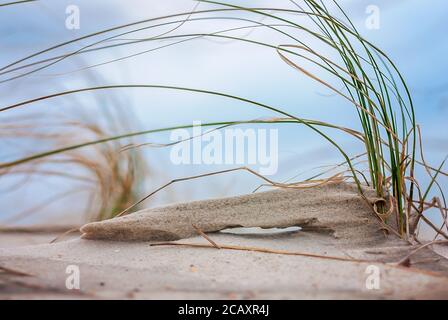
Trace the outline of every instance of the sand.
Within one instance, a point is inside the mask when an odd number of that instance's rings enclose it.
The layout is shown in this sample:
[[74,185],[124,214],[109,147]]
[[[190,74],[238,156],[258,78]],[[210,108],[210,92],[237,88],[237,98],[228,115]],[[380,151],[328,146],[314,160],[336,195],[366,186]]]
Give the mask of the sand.
[[[365,213],[371,210],[367,202],[358,195],[358,190],[354,184],[340,183],[305,189],[282,189],[235,197],[185,203],[143,210],[121,217],[105,221],[87,224],[81,228],[84,239],[99,239],[123,241],[146,241],[177,240],[198,235],[196,227],[205,232],[212,232],[234,227],[244,227],[281,228],[297,226],[307,230],[312,230],[331,233],[335,238],[358,242],[375,241],[381,234],[377,232],[378,226],[378,220],[374,215]],[[364,189],[364,194],[368,202],[372,204],[378,201],[373,190]]]
[[[0,267],[6,268],[0,275],[0,298],[127,299],[350,299],[448,299],[448,260],[426,248],[411,256],[409,267],[396,264],[416,248],[392,235],[386,236],[377,219],[351,185],[342,184],[303,190],[280,190],[239,197],[194,202],[147,210],[95,225],[94,229],[82,229],[91,233],[88,238],[100,237],[107,240],[72,239],[53,244],[4,247],[0,249]],[[299,254],[307,253],[341,258],[346,261],[298,255],[180,246],[151,246],[158,241],[176,238],[177,242],[209,245],[203,237],[195,235],[191,222],[207,232],[231,226],[253,226],[274,227],[301,226],[303,230],[278,233],[238,234],[216,232],[207,234],[218,244],[261,248]],[[66,288],[66,268],[72,264],[80,268],[80,290]],[[372,270],[379,272],[378,287],[370,286]],[[138,219],[140,228],[136,231],[130,229]],[[375,202],[375,196],[367,191],[367,199]],[[171,222],[165,223],[162,215],[168,215]],[[176,213],[180,219],[173,219]]]

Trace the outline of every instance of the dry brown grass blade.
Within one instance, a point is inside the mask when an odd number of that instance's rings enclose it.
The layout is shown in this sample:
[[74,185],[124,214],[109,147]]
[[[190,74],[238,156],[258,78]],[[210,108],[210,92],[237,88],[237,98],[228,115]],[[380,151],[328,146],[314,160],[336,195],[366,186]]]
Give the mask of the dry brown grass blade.
[[397,265],[404,266],[409,266],[410,264],[410,258],[418,252],[423,249],[435,244],[444,244],[448,243],[448,240],[434,240],[432,241],[427,243],[420,246],[416,249],[414,250],[405,257],[398,262],[397,261]]
[[426,205],[425,210],[426,210],[430,208],[437,208],[442,210],[445,211],[445,215],[448,211],[448,208],[441,206],[440,208],[439,205],[434,200],[431,202],[426,202],[428,201],[421,202],[416,200],[412,201],[417,204],[418,204],[422,203],[425,207]]
[[[38,159],[23,166],[15,166],[0,170],[0,177],[13,177],[12,181],[5,192],[11,193],[20,192],[29,185],[44,183],[47,177],[61,182],[64,187],[64,193],[57,189],[49,190],[45,203],[38,204],[36,200],[21,204],[26,205],[23,209],[18,206],[6,223],[14,223],[19,219],[30,215],[58,201],[66,201],[74,193],[85,192],[79,199],[86,200],[86,205],[81,211],[88,221],[100,220],[111,217],[125,208],[135,201],[135,193],[137,189],[137,173],[141,174],[144,161],[138,162],[138,151],[121,155],[119,151],[122,147],[121,142],[111,142],[83,150],[75,150],[44,159]],[[94,118],[85,118],[80,110],[79,113],[62,114],[56,113],[38,113],[38,117],[27,116],[6,118],[6,123],[0,124],[0,138],[22,139],[28,145],[48,145],[56,148],[62,145],[70,144],[81,139],[103,138],[120,129],[114,128],[114,121],[104,123]],[[29,149],[22,152],[29,153]]]
[[[432,201],[433,205],[425,209],[424,206],[424,198],[427,194],[425,193],[424,197],[420,196],[420,200],[418,213],[423,220],[436,231],[436,235],[434,236],[434,242],[440,234],[446,239],[448,239],[448,235],[442,231],[446,225],[448,231],[447,217],[446,210],[442,210],[448,206],[445,201],[443,206],[439,197],[433,197]],[[445,200],[444,193],[442,188],[437,180],[435,179],[437,174],[441,172],[438,169],[436,175],[433,176],[424,156],[422,137],[421,130],[419,125],[417,125],[417,133],[418,141],[420,149],[420,154],[422,165],[426,171],[428,175],[432,179],[430,187],[434,183],[438,188],[440,193],[444,200]],[[443,221],[443,222],[440,228],[437,228],[434,224],[424,217],[424,211],[428,209],[433,206],[439,208]]]
[[227,125],[220,126],[204,132],[198,135],[168,143],[158,143],[148,142],[139,144],[135,144],[124,146],[120,151],[120,152],[124,152],[130,150],[146,146],[162,148],[171,146],[179,144],[187,141],[191,141],[197,138],[200,138],[205,136],[213,132],[218,131],[224,128],[232,126],[231,124],[227,124]]
[[[323,85],[328,88],[335,93],[347,100],[351,103],[357,108],[361,110],[367,114],[377,123],[393,137],[399,144],[402,144],[401,140],[397,136],[393,130],[386,125],[381,121],[371,112],[362,106],[354,100],[330,84],[318,77],[313,74],[302,67],[301,67],[288,58],[277,48],[277,52],[281,58],[283,60],[289,65],[294,68],[298,70],[307,76]],[[281,45],[284,46],[286,45]]]
[[[391,268],[395,268],[415,273],[439,278],[448,279],[447,275],[441,273],[417,268],[404,266],[397,263],[387,263],[379,261],[366,260],[362,259],[345,258],[341,257],[315,254],[302,252],[297,252],[264,248],[244,246],[228,245],[224,245],[220,244],[220,249],[223,249],[239,251],[247,251],[281,255],[300,256],[310,258],[329,260],[344,262],[359,263],[365,263],[383,265]],[[178,246],[196,248],[216,249],[216,247],[210,244],[185,243],[181,242],[162,242],[150,244],[150,246]]]
[[11,275],[19,276],[23,276],[28,277],[32,276],[31,274],[23,272],[18,270],[12,269],[2,266],[0,266],[0,271],[2,271]]
[[448,234],[444,232],[431,221],[426,217],[423,214],[419,213],[420,218],[434,230],[437,232],[437,235],[441,235],[442,236],[446,239],[448,240]]
[[339,173],[326,179],[314,180],[301,182],[290,184],[285,184],[276,182],[266,177],[247,167],[238,167],[236,168],[216,171],[192,176],[174,179],[158,188],[130,206],[115,216],[118,217],[129,213],[130,210],[143,202],[162,190],[175,183],[207,177],[216,175],[238,171],[246,171],[254,175],[263,180],[272,186],[282,188],[288,188],[299,189],[310,188],[325,185],[325,184],[340,183],[346,179]]
[[214,247],[218,249],[221,249],[221,247],[215,242],[206,234],[198,227],[196,225],[192,224],[193,227],[198,233],[200,235],[205,239]]
[[[372,261],[347,258],[332,256],[320,255],[316,254],[299,252],[295,252],[283,250],[277,250],[264,248],[243,246],[229,245],[219,245],[219,249],[224,249],[242,251],[249,251],[265,253],[273,254],[288,255],[301,256],[306,257],[323,259],[341,261],[363,263]],[[162,242],[149,245],[152,246],[180,246],[202,248],[216,248],[214,245],[206,244],[184,243],[178,242]]]
[[438,230],[434,238],[434,242],[437,239],[438,235],[442,233],[443,227],[444,229],[445,225],[448,231],[447,214],[445,209],[445,211],[441,208],[443,208],[441,201],[439,197],[434,197],[432,201],[438,205],[435,207],[439,208],[442,218],[443,222],[441,226]]
[[269,183],[275,186],[275,182],[263,176],[251,169],[246,167],[239,167],[235,168],[223,170],[197,175],[181,178],[174,179],[158,188],[130,206],[118,214],[117,217],[128,214],[130,210],[149,198],[155,194],[173,184],[178,182],[192,180],[205,177],[226,173],[238,171],[246,171],[259,177]]
[[44,225],[42,226],[16,226],[12,227],[6,226],[0,226],[0,233],[16,233],[33,234],[37,234],[41,233],[45,234],[52,233],[59,233],[64,232],[69,229],[80,228],[78,227],[67,225]]
[[59,235],[49,242],[51,243],[49,244],[54,243],[60,240],[64,237],[70,234],[75,232],[79,232],[81,230],[79,230],[80,228],[78,227],[74,227],[76,228],[72,228]]

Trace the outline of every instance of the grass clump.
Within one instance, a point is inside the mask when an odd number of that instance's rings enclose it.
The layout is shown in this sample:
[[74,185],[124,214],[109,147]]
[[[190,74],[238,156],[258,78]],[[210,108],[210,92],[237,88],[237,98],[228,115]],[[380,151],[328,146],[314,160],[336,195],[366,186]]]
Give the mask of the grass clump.
[[[374,213],[395,233],[404,238],[411,239],[415,234],[419,221],[423,220],[435,229],[437,234],[448,239],[446,222],[440,227],[435,226],[425,215],[425,211],[434,207],[439,209],[445,221],[447,216],[446,204],[442,189],[437,181],[440,175],[447,175],[442,171],[444,162],[436,169],[426,163],[422,148],[420,130],[417,123],[411,93],[397,66],[382,50],[361,36],[341,6],[335,0],[330,4],[315,0],[291,1],[293,9],[244,7],[220,2],[203,0],[199,3],[211,5],[210,9],[181,13],[139,21],[103,30],[69,41],[61,43],[23,58],[0,68],[1,83],[13,81],[44,69],[77,55],[150,41],[175,41],[169,44],[106,62],[111,63],[200,38],[212,38],[239,41],[270,50],[291,67],[328,89],[351,104],[357,114],[361,131],[315,120],[305,119],[276,107],[230,94],[203,89],[153,84],[139,84],[107,85],[69,90],[2,107],[0,112],[9,112],[39,101],[92,91],[135,88],[146,89],[162,89],[206,94],[239,101],[272,111],[279,116],[266,122],[279,124],[294,123],[304,126],[315,132],[339,151],[345,161],[336,167],[348,167],[339,174],[357,184],[362,195],[361,183],[368,183],[383,200],[371,205]],[[133,132],[76,143],[0,164],[0,170],[6,170],[85,147],[100,145],[129,137],[189,127],[189,125]],[[200,20],[231,20],[250,23],[247,27],[232,28],[216,32],[174,33],[187,23]],[[229,35],[231,31],[255,28],[266,28],[288,38],[289,43],[270,43]],[[325,132],[325,128],[340,129],[363,143],[364,150],[362,154],[352,155],[335,141],[331,135]],[[173,26],[170,30],[154,36],[110,44],[110,42],[143,30],[149,30],[161,26]],[[31,60],[73,43],[96,39],[80,49],[63,54],[31,62]],[[419,184],[415,174],[417,166],[422,166],[430,179],[429,185],[425,188]],[[235,125],[243,123],[262,123],[263,121],[237,121],[204,124],[211,127]],[[313,40],[310,44],[298,39],[291,30],[303,32]],[[366,176],[353,160],[362,158],[368,164]],[[440,195],[428,201],[428,196],[435,187]],[[290,18],[298,16],[308,18],[307,23],[302,23]],[[249,17],[243,18],[230,16],[231,13],[246,13]],[[318,69],[317,74],[304,67],[304,62]],[[325,48],[325,55],[322,49],[312,49],[315,43]],[[307,180],[312,181],[319,178],[324,172]],[[262,23],[260,19],[267,19],[273,23]],[[111,215],[102,215],[98,218],[105,218]],[[117,211],[111,210],[113,216]]]

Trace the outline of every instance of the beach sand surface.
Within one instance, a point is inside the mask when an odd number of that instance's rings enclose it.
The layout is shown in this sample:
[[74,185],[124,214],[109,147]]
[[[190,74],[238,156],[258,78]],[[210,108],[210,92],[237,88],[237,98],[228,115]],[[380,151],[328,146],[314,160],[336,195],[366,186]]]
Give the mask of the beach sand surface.
[[[324,218],[312,222],[320,228],[310,228],[308,223],[300,230],[277,232],[212,232],[207,235],[221,247],[238,246],[253,249],[249,250],[218,249],[211,247],[196,247],[172,245],[153,246],[160,241],[125,241],[80,239],[78,235],[70,239],[51,244],[47,243],[53,234],[41,234],[27,245],[22,233],[0,233],[0,299],[7,299],[195,299],[448,299],[448,260],[426,248],[410,256],[409,261],[401,265],[396,264],[417,248],[391,234],[386,235],[380,224],[368,209],[359,208],[359,197],[354,193],[343,210],[336,209],[323,203],[320,209]],[[286,200],[292,195],[306,198],[306,190],[268,192],[263,194],[263,204],[272,203],[271,211],[279,197]],[[239,209],[245,215],[249,212],[244,209],[252,195],[225,199],[232,209],[227,210],[234,216]],[[317,211],[310,216],[301,216],[311,210],[298,210],[295,202],[288,206],[280,200],[282,212],[298,221],[300,217],[310,219]],[[79,268],[80,289],[67,288],[67,280],[73,267]],[[172,243],[211,245],[206,239],[198,235],[174,241]],[[210,205],[223,204],[223,199],[179,206],[189,209],[199,206],[205,215]],[[331,193],[349,192],[347,186],[321,187],[331,199]],[[146,223],[166,209],[147,210]],[[341,222],[339,214],[344,214],[352,222],[353,228]],[[321,227],[329,224],[337,233]],[[332,212],[336,212],[334,224],[330,218]],[[260,208],[258,214],[265,215],[267,211]],[[356,226],[358,221],[363,221],[364,225]],[[281,224],[285,227],[285,221],[282,217]],[[223,219],[224,224],[233,221]],[[273,219],[268,224],[276,224]]]

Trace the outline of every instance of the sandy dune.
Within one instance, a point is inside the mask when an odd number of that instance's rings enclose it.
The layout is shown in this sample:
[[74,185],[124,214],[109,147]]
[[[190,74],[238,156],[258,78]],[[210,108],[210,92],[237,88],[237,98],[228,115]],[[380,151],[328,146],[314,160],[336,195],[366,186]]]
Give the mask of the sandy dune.
[[[410,267],[397,266],[396,262],[407,256],[414,248],[391,235],[385,236],[377,219],[350,185],[342,184],[303,190],[280,190],[246,196],[197,202],[147,210],[118,219],[98,224],[83,230],[106,240],[75,239],[56,243],[0,249],[0,266],[4,268],[0,275],[0,298],[158,298],[187,299],[191,298],[220,299],[291,299],[295,298],[380,299],[448,298],[448,261],[429,250],[421,250],[410,258]],[[262,252],[180,246],[151,246],[155,241],[111,241],[116,240],[160,240],[176,238],[189,238],[174,242],[208,244],[204,237],[194,236],[191,221],[206,231],[219,230],[230,225],[257,226],[257,216],[264,227],[302,226],[303,230],[271,234],[252,234],[208,233],[218,245],[231,245],[287,251],[291,254],[278,254]],[[80,270],[80,290],[66,289],[66,267],[75,264]],[[372,266],[379,271],[379,289],[370,289],[366,282],[371,274]],[[176,212],[180,218],[167,225],[162,218],[163,214],[173,217]],[[338,257],[345,261],[300,255],[302,253]],[[128,228],[138,221],[140,226],[137,233]],[[367,191],[368,199],[374,200],[374,196]],[[321,201],[315,201],[320,194]]]

